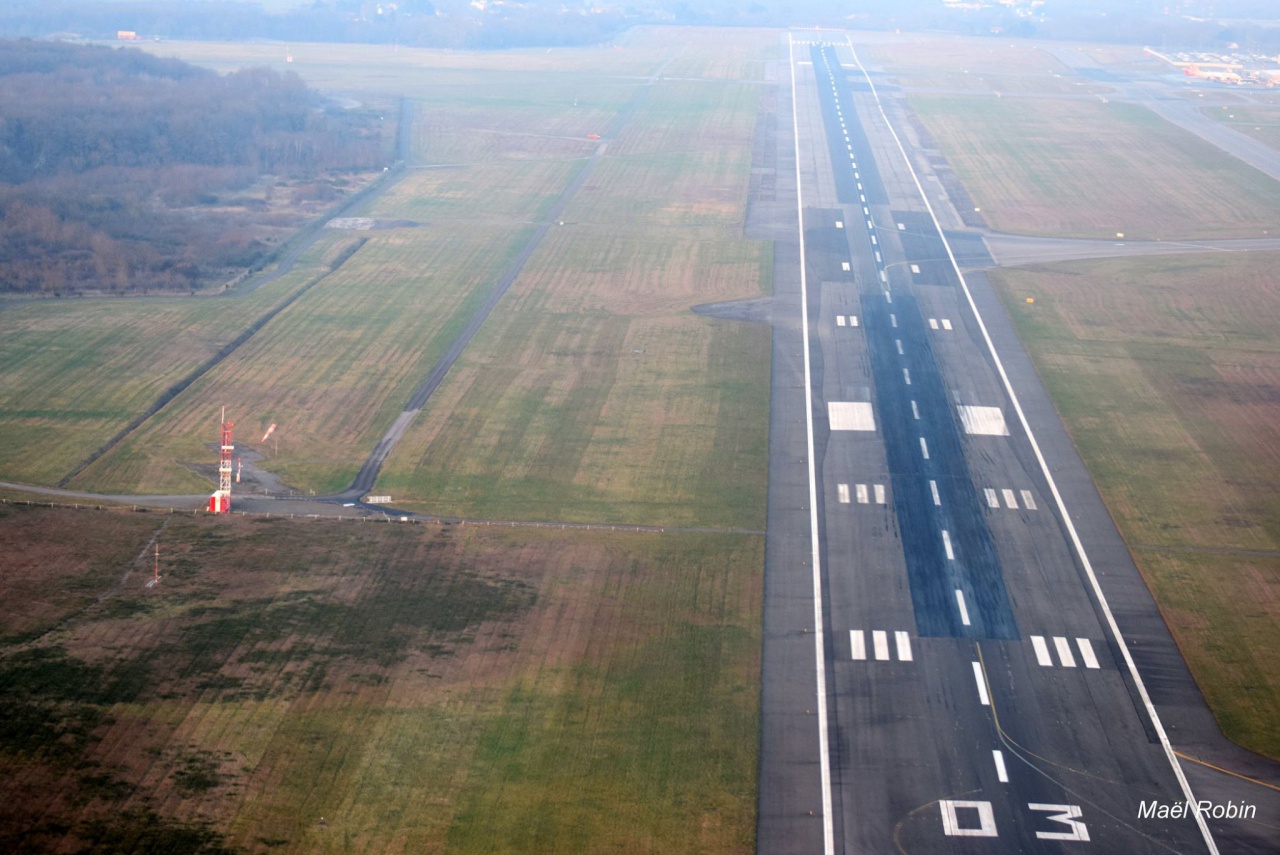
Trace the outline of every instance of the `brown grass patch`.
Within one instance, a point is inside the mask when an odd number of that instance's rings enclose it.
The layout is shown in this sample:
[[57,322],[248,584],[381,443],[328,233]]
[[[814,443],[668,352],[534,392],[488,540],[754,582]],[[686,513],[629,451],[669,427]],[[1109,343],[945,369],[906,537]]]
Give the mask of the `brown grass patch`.
[[[167,842],[162,851],[194,851],[200,834],[207,844],[284,851],[523,851],[546,844],[596,851],[638,841],[657,851],[749,852],[754,826],[755,741],[741,738],[757,727],[761,538],[268,520],[172,516],[161,537],[162,583],[149,590],[136,577],[31,646],[0,650],[0,687],[11,721],[37,715],[64,731],[0,729],[1,839],[11,851],[74,848],[140,831]],[[85,512],[16,509],[0,517],[0,530],[71,524]],[[116,523],[157,522],[149,515],[101,512]],[[526,822],[530,808],[554,823],[552,835]],[[15,608],[26,608],[33,591],[14,588]]]
[[1068,100],[951,98],[914,96],[911,103],[993,228],[1009,232],[1109,238],[1121,233],[1132,240],[1259,235],[1274,228],[1280,209],[1280,184],[1140,107],[1126,104]]

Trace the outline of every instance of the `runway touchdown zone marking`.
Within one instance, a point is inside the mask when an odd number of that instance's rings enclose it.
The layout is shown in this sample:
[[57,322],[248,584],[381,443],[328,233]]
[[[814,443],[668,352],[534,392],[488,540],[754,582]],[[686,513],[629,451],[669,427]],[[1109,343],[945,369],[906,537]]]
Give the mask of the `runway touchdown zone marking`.
[[[1053,649],[1058,655],[1058,660],[1063,668],[1076,668],[1077,664],[1068,637],[1052,637]],[[1054,667],[1054,660],[1045,637],[1037,635],[1030,636],[1037,663],[1042,667]],[[1088,638],[1079,637],[1074,640],[1086,669],[1101,669],[1091,642]]]
[[839,402],[833,401],[828,403],[828,414],[830,430],[835,431],[872,431],[876,430],[871,402]]
[[[872,645],[871,656],[876,661],[892,661],[894,653],[899,661],[911,663],[914,659],[909,633],[905,631],[894,631],[892,649],[890,644],[888,631],[875,630],[870,632]],[[850,630],[851,659],[855,661],[864,661],[868,660],[867,630]]]

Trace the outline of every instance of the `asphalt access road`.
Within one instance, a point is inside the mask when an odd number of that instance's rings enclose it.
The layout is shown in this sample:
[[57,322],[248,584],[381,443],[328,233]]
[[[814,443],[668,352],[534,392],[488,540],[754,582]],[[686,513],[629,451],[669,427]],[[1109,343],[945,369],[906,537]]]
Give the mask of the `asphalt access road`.
[[[801,302],[798,247],[777,243],[778,274],[789,257],[797,273],[777,277],[767,560],[759,849],[763,852],[1144,852],[1274,851],[1277,808],[1274,791],[1176,760],[1172,751],[1192,746],[1267,777],[1275,768],[1232,752],[1217,735],[1148,594],[1026,358],[984,282],[969,283],[985,329],[947,256],[946,247],[879,107],[892,93],[872,88],[849,46],[794,45],[805,303]],[[1256,806],[1255,821],[1142,817],[1143,805],[1181,805],[1189,795]],[[786,122],[779,117],[777,187],[781,195]],[[808,376],[799,316],[808,320]],[[817,530],[817,581],[814,585],[812,530]]]

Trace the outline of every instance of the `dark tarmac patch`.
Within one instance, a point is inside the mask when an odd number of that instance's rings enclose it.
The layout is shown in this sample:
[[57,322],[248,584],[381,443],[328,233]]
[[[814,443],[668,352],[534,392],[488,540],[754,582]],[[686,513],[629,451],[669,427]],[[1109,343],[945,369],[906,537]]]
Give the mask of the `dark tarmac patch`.
[[692,307],[694,314],[721,319],[768,325],[772,323],[773,311],[773,298],[769,297],[747,299],[703,304]]

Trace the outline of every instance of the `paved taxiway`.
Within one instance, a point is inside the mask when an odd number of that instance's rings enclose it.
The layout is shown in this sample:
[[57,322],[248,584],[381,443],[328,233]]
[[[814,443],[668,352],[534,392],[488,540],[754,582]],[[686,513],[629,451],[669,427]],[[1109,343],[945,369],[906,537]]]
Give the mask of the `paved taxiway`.
[[[1274,846],[1275,792],[1190,770],[1173,753],[1188,737],[1162,721],[1157,706],[1192,733],[1198,747],[1222,749],[1201,718],[1203,706],[1135,570],[1009,326],[982,281],[963,288],[921,190],[890,128],[897,109],[889,92],[873,91],[849,44],[813,45],[789,44],[795,100],[774,110],[778,146],[757,171],[771,175],[773,195],[752,206],[755,234],[776,237],[773,398],[767,562],[759,851],[764,852],[1206,852],[1268,851]],[[1141,818],[1143,804],[1180,804],[1190,796],[1253,802],[1260,812],[1253,822]],[[782,200],[798,191],[802,231],[793,243],[781,238]]]

